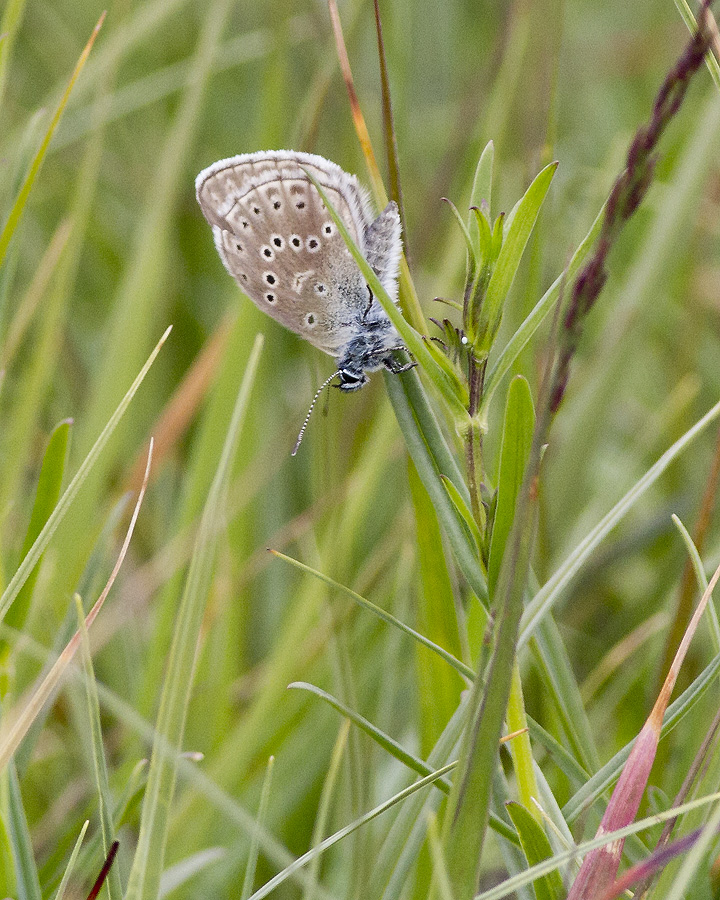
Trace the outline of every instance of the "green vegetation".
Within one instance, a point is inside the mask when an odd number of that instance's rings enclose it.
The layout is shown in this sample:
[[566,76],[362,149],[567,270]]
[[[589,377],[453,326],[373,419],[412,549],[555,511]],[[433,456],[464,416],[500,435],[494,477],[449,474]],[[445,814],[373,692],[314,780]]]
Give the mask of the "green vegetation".
[[[720,75],[686,5],[542,1],[510,4],[381,0],[381,37],[371,4],[345,0],[332,27],[334,4],[158,0],[97,6],[65,0],[5,0],[0,30],[0,898],[295,898],[308,900],[606,899],[626,887],[652,898],[717,897],[720,756],[716,745],[720,626],[712,598],[666,693],[661,690],[673,656],[720,560],[716,505],[720,452]],[[224,271],[194,196],[194,174],[215,160],[267,147],[315,151],[360,175],[381,209],[389,195],[401,204],[407,260],[400,272],[400,314],[346,233],[351,252],[419,365],[402,375],[375,375],[360,393],[322,398],[296,458],[290,454],[309,403],[333,362],[258,312]]]

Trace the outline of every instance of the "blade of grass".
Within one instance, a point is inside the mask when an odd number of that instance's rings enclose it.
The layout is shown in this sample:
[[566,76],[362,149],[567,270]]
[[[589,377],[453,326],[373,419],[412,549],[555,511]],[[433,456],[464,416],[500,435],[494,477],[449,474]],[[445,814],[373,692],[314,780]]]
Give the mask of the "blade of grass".
[[[708,586],[708,580],[697,547],[685,526],[677,515],[672,514],[671,519],[678,529],[685,544],[692,564],[700,591],[704,593]],[[707,606],[708,623],[714,652],[716,654],[720,653],[720,624],[715,606],[711,601]]]
[[346,596],[384,621],[400,630],[428,649],[435,653],[466,679],[471,679],[475,676],[473,670],[457,659],[450,653],[375,604],[367,600],[355,592],[320,572],[278,551],[270,550],[273,555],[280,559],[313,576]]
[[283,883],[296,871],[306,865],[314,858],[363,826],[406,799],[444,776],[454,768],[455,763],[450,763],[407,787],[324,840],[316,847],[301,856],[252,895],[248,900],[261,900]]
[[537,864],[523,872],[506,880],[500,884],[477,895],[474,900],[500,900],[511,895],[519,888],[532,883],[536,879],[546,875],[564,865],[586,855],[594,850],[656,826],[669,819],[720,800],[720,793],[714,793],[666,811],[645,818],[625,827],[582,843],[564,852],[556,854],[550,859]]
[[76,81],[80,74],[86,62],[98,33],[104,21],[105,12],[100,18],[79,58],[64,94],[56,110],[39,148],[32,162],[31,166],[0,235],[0,267],[5,257],[8,246],[24,210],[29,195],[41,167],[49,145],[53,135],[62,115]]
[[54,533],[95,463],[102,450],[121,419],[170,333],[172,327],[168,327],[130,387],[96,440],[34,542],[0,597],[0,622],[4,619],[7,612],[36,565]]
[[259,850],[259,840],[261,830],[266,820],[272,782],[274,763],[274,757],[270,756],[263,783],[257,817],[257,826],[253,833],[249,850],[246,868],[240,899],[245,900],[250,896],[254,882]]
[[388,374],[385,379],[386,388],[410,455],[432,503],[459,567],[469,586],[481,602],[483,611],[487,608],[487,592],[486,579],[477,552],[461,518],[441,482],[439,475],[447,475],[460,492],[467,506],[470,501],[469,493],[455,461],[448,449],[418,377],[414,370],[398,376]]
[[390,185],[390,196],[397,203],[403,234],[407,236],[407,230],[400,178],[397,139],[394,125],[388,68],[380,14],[379,0],[374,0],[374,9],[381,83],[382,108],[386,155]]
[[[562,811],[567,822],[571,824],[610,787],[619,776],[633,746],[632,741],[618,752],[577,791],[564,806]],[[705,668],[687,689],[668,708],[664,716],[660,734],[661,738],[670,732],[695,706],[702,698],[720,671],[720,654],[718,654]]]
[[565,272],[561,273],[548,289],[512,336],[490,369],[485,382],[479,415],[483,423],[487,423],[488,410],[493,396],[499,384],[546,317],[552,310],[560,295],[564,278],[570,283],[580,269],[600,232],[604,214],[604,205],[594,221],[589,231],[573,255]]
[[682,435],[630,489],[577,546],[527,605],[523,614],[518,644],[519,649],[527,642],[537,624],[558,599],[562,592],[594,550],[610,532],[627,514],[637,501],[668,467],[673,460],[688,447],[697,436],[720,415],[720,402],[712,407],[698,422]]
[[[341,724],[324,781],[317,814],[314,822],[311,846],[315,847],[322,842],[330,812],[331,802],[334,796],[341,764],[346,752],[346,748],[350,729],[350,721],[346,719]],[[308,867],[307,880],[301,900],[314,900],[318,885],[318,876],[321,860],[321,856],[316,856],[310,863]]]
[[[163,867],[169,821],[178,763],[176,754],[180,752],[196,663],[197,644],[213,572],[213,564],[218,537],[216,521],[223,514],[228,480],[256,372],[263,341],[262,335],[257,335],[238,394],[218,465],[205,506],[179,609],[163,687],[147,786],[142,809],[138,842],[126,893],[127,900],[140,900],[157,894]],[[160,749],[160,745],[174,749],[175,753],[170,756]]]
[[[8,763],[44,705],[59,685],[77,650],[80,643],[80,632],[76,631],[71,639],[46,675],[40,678],[37,686],[31,690],[29,698],[21,698],[0,723],[0,770]],[[125,538],[112,572],[102,592],[85,619],[86,628],[90,627],[99,613],[116,579],[126,555],[144,497],[152,456],[152,444],[148,456],[145,479],[137,500]]]
[[[103,742],[99,702],[90,646],[81,599],[76,593],[75,598],[78,632],[81,636],[81,641],[89,733],[90,746],[95,778],[95,785],[98,795],[98,804],[103,853],[106,858],[110,852],[114,838],[114,827],[112,817],[113,802],[109,783],[107,762]],[[123,893],[118,866],[110,868],[107,880],[108,900],[122,900]]]
[[[346,704],[320,688],[305,682],[293,682],[287,688],[307,691],[321,699],[367,734],[385,751],[415,773],[423,777],[429,775],[434,771],[432,767],[413,754],[405,750],[399,743],[376,726],[363,716],[353,710]],[[446,794],[450,791],[450,782],[445,779],[439,779],[433,784]]]
[[[64,474],[67,455],[67,448],[72,420],[63,421],[53,430],[44,455],[37,486],[35,500],[21,553],[21,559],[29,552],[58,502]],[[5,619],[7,625],[19,631],[23,626],[28,612],[42,557],[40,557],[20,590]],[[6,643],[0,639],[0,660],[5,661],[9,649]]]
[[69,860],[64,872],[59,886],[55,896],[54,900],[63,900],[68,883],[73,871],[84,837],[89,825],[89,820],[86,820],[83,825],[75,844]]
[[42,896],[37,868],[35,863],[33,849],[18,778],[14,763],[10,758],[2,767],[4,773],[0,777],[4,780],[7,799],[3,805],[7,812],[7,828],[11,846],[15,870],[16,888],[19,896],[26,900],[42,900]]

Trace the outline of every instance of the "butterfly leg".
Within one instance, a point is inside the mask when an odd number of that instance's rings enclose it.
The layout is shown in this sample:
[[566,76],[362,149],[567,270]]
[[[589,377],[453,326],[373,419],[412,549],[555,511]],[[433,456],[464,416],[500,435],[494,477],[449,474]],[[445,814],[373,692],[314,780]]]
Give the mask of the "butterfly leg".
[[[401,363],[393,357],[389,355],[383,359],[383,363],[388,370],[393,374],[400,374],[409,370],[418,365],[417,361],[413,360],[406,363]],[[390,352],[397,351],[404,351],[409,353],[408,349],[405,346],[401,345],[396,347],[390,348]]]

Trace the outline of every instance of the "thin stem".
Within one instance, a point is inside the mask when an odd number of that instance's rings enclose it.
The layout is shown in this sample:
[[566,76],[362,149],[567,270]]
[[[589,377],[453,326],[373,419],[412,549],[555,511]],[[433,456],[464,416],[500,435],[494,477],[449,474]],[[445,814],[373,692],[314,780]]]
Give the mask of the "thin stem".
[[[480,485],[482,478],[481,462],[482,458],[482,434],[478,425],[473,421],[468,431],[466,442],[466,460],[468,476],[468,483],[471,499],[472,513],[479,528],[482,532],[485,526],[485,515],[481,500]],[[468,358],[469,403],[468,410],[471,420],[475,418],[480,404],[487,362],[487,357],[480,363],[471,351]]]

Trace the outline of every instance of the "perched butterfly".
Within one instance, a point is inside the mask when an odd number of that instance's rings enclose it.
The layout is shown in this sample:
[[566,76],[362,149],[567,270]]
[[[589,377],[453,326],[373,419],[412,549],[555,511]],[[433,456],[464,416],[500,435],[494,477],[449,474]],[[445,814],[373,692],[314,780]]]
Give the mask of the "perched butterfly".
[[326,383],[338,374],[341,391],[356,391],[368,381],[365,373],[384,367],[397,374],[414,364],[403,365],[393,358],[393,350],[404,349],[399,335],[362,276],[307,172],[317,180],[388,294],[396,300],[398,268],[402,247],[400,218],[396,204],[392,201],[376,219],[371,216],[368,197],[355,177],[321,156],[291,151],[262,151],[218,161],[196,176],[197,201],[213,230],[216,247],[226,268],[250,299],[263,311],[323,351],[335,357],[338,370]]

